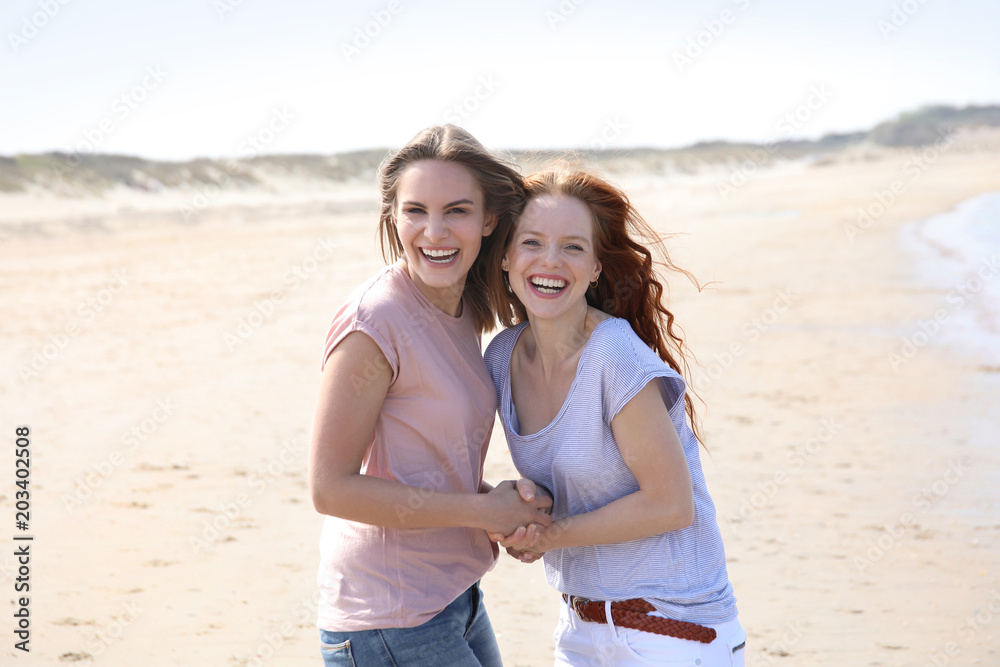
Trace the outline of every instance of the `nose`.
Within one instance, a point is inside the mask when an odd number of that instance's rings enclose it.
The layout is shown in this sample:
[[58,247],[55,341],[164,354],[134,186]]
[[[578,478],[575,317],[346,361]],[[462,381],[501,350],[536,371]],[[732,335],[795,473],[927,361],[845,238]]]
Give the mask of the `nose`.
[[424,232],[425,237],[429,240],[435,242],[440,241],[447,237],[448,232],[443,215],[431,214],[428,217],[426,226]]
[[542,259],[544,266],[555,266],[560,264],[561,262],[560,250],[557,243],[549,243],[543,255]]

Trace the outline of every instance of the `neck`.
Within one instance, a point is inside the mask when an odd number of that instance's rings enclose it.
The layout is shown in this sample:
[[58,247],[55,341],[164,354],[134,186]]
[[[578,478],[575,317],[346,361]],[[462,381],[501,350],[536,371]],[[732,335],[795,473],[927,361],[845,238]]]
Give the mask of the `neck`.
[[462,313],[462,300],[466,280],[464,276],[461,282],[443,287],[436,287],[427,285],[412,271],[405,260],[400,260],[398,264],[405,271],[416,288],[436,307],[451,317],[460,317]]
[[549,376],[562,366],[565,362],[578,359],[580,352],[587,342],[595,324],[590,316],[588,305],[584,302],[577,308],[556,319],[541,319],[533,316],[529,313],[528,318],[534,346],[534,355],[540,364],[545,375]]
[[457,318],[461,316],[462,312],[462,290],[457,290],[453,288],[436,289],[431,288],[420,289],[432,304],[449,316]]

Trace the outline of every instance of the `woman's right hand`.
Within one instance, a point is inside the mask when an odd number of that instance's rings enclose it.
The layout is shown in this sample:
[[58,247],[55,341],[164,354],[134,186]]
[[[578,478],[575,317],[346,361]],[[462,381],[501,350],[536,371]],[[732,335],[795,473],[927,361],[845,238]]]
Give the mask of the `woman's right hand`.
[[[489,533],[490,539],[506,549],[509,554],[515,557],[519,557],[521,552],[535,546],[539,537],[546,527],[538,523],[532,523],[527,525],[519,526],[513,533],[506,535],[499,533]],[[522,499],[527,502],[535,501],[538,496],[538,505],[547,514],[551,514],[552,504],[552,498],[546,487],[538,486],[531,479],[522,478],[513,483]]]
[[484,526],[489,534],[491,540],[498,542],[502,540],[508,544],[517,544],[523,548],[537,539],[539,532],[534,523],[544,528],[552,523],[551,516],[552,498],[543,493],[536,493],[534,484],[529,480],[522,479],[517,481],[509,480],[497,484],[486,496],[487,506],[484,519]]

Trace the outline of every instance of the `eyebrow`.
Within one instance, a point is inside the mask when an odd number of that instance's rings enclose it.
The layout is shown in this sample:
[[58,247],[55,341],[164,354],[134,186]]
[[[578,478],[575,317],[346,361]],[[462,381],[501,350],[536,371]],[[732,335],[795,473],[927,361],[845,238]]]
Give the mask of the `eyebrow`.
[[[461,204],[470,205],[474,206],[476,204],[472,200],[466,199],[461,199],[449,203],[444,206],[444,208],[450,208]],[[402,202],[402,206],[403,205],[419,206],[425,208],[427,206],[419,202],[407,200]]]

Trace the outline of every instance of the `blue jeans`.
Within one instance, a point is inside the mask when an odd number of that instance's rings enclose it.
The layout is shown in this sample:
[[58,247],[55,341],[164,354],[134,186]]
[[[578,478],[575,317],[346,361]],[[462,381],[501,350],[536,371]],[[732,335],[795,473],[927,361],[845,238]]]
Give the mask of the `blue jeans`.
[[329,667],[403,667],[427,665],[437,667],[502,667],[502,660],[492,627],[482,601],[483,595],[477,582],[432,619],[421,625],[409,628],[394,628],[347,632],[320,631],[321,651],[325,664]]

